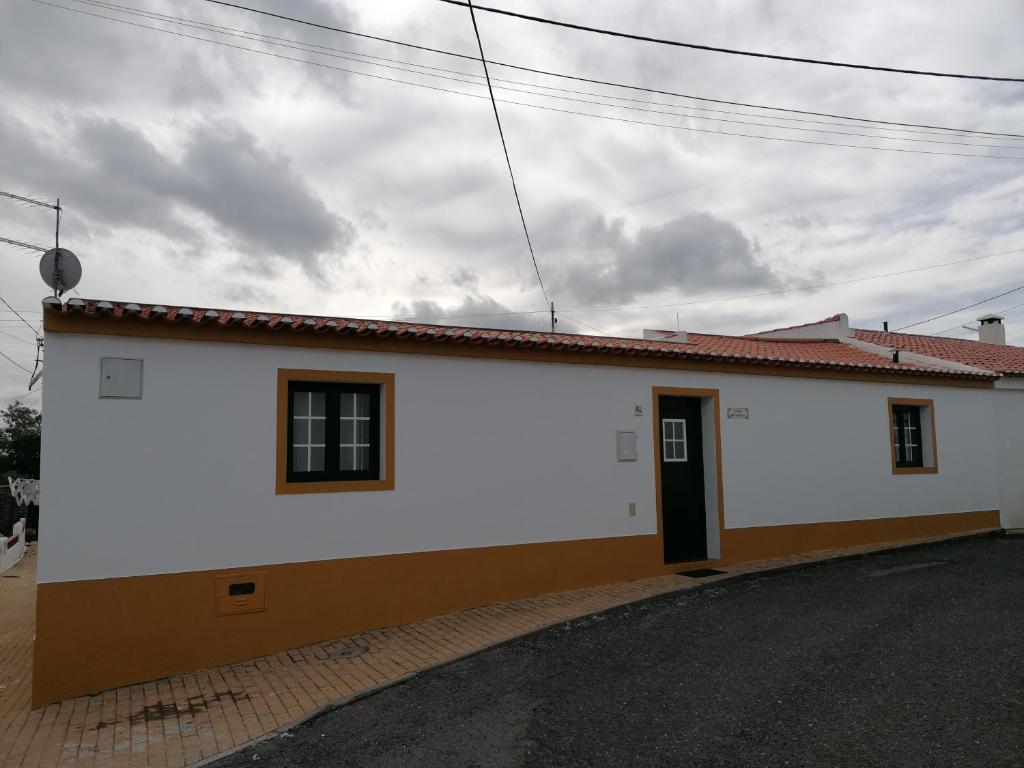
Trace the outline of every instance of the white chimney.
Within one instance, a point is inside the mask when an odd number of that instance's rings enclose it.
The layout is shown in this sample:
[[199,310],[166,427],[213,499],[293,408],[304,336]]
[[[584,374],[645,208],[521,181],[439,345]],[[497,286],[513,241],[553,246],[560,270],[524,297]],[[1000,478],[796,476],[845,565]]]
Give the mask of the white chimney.
[[989,314],[978,318],[980,325],[978,329],[979,337],[980,342],[998,345],[1006,345],[1006,334],[1002,316],[995,314]]

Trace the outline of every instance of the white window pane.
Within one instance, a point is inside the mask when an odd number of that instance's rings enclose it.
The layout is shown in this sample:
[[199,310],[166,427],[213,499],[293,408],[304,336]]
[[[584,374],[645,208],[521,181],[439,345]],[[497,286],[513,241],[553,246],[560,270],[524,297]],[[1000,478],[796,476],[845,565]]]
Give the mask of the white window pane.
[[339,466],[340,470],[346,471],[355,470],[355,456],[352,448],[341,448]]
[[666,441],[664,448],[664,459],[671,460],[675,458],[674,449],[674,443],[670,441]]
[[370,416],[369,408],[370,410],[369,401],[370,399],[368,394],[355,394],[356,402],[356,416]]
[[310,434],[311,436],[310,443],[315,444],[325,444],[325,431],[326,419],[313,419],[310,424]]
[[344,418],[340,420],[339,444],[344,445],[350,445],[355,442],[354,437],[354,424],[353,420]]
[[309,392],[293,392],[293,411],[295,416],[306,416],[309,412]]
[[311,393],[311,416],[325,416],[325,393],[321,392]]
[[357,422],[357,438],[356,442],[364,444],[370,442],[370,421],[365,420]]
[[304,472],[308,471],[307,450],[305,447],[297,447],[293,449],[293,470],[297,472]]
[[298,445],[304,445],[308,443],[309,429],[309,420],[302,418],[293,419],[294,426],[293,435],[293,444]]
[[341,417],[350,417],[354,415],[354,395],[351,393],[341,393],[339,396],[339,412]]
[[356,449],[356,469],[361,470],[365,470],[369,468],[369,447],[361,447]]
[[310,448],[310,471],[323,471],[325,458],[324,455],[325,449],[321,447],[319,448]]
[[685,440],[685,421],[678,421],[675,425],[675,435],[677,439],[681,440]]

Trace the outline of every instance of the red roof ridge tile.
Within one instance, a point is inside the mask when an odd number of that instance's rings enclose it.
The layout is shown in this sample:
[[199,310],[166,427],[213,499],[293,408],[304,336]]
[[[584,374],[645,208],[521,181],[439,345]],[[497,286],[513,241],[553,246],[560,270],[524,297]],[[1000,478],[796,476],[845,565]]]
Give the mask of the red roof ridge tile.
[[100,301],[75,298],[62,305],[58,299],[50,298],[43,301],[45,311],[88,317],[100,316],[126,322],[170,322],[204,327],[231,326],[277,333],[285,329],[293,333],[334,334],[403,338],[420,343],[499,345],[520,348],[539,348],[656,357],[660,356],[761,366],[797,367],[855,371],[869,370],[928,377],[985,380],[998,378],[997,374],[937,367],[906,362],[894,363],[887,357],[833,340],[760,338],[693,333],[688,335],[688,343],[631,338],[473,327],[297,314],[243,312],[238,310],[208,309]]
[[808,327],[836,322],[840,320],[842,314],[838,313],[834,315],[818,321],[809,322],[782,327],[764,330],[746,335],[751,336],[756,336],[760,334],[771,333],[779,331],[791,330],[799,328]]

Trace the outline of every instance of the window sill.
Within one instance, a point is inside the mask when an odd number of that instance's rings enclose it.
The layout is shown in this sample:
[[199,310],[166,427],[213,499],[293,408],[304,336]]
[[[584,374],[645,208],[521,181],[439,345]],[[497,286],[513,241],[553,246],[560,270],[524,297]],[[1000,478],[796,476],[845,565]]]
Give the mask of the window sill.
[[935,474],[939,471],[937,467],[893,467],[892,474],[897,475]]
[[276,489],[276,495],[321,493],[358,492],[389,491],[394,490],[395,485],[392,479],[386,480],[363,480],[308,482],[288,482],[278,483]]

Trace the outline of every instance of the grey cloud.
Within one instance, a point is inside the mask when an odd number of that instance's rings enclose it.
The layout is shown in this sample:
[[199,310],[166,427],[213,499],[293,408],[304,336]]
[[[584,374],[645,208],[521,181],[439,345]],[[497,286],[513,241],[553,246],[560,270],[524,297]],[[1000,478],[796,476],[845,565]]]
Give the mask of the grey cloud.
[[270,153],[257,144],[254,136],[240,129],[214,130],[207,128],[194,135],[181,164],[182,176],[179,197],[182,201],[210,215],[226,229],[240,237],[251,247],[270,250],[279,255],[303,261],[329,256],[329,251],[347,249],[355,236],[351,224],[334,216],[304,182],[285,157]]
[[114,120],[86,123],[79,132],[80,146],[91,167],[90,177],[96,180],[99,194],[83,199],[83,206],[106,222],[127,225],[147,224],[172,236],[180,236],[186,225],[175,209],[179,207],[209,216],[224,236],[237,242],[236,248],[265,257],[275,257],[298,263],[313,277],[320,277],[347,252],[355,237],[353,224],[331,213],[293,168],[287,159],[260,146],[253,135],[236,126],[203,125],[188,138],[180,161],[163,154],[140,132]]
[[415,284],[418,290],[429,290],[435,287],[441,287],[450,285],[464,290],[477,292],[480,280],[479,275],[472,270],[464,267],[450,269],[438,274],[434,274],[427,272],[417,272]]
[[[214,47],[110,20],[116,19],[195,34],[197,30],[165,25],[146,18],[124,15],[104,8],[69,6],[70,10],[28,2],[0,3],[0,29],[18,31],[6,37],[0,49],[0,72],[4,72],[3,84],[13,92],[59,100],[60,104],[84,107],[131,102],[168,103],[177,106],[220,103],[226,91],[217,83],[241,61],[238,57],[201,58],[200,50]],[[257,78],[254,74],[246,78],[230,78],[236,93],[239,86],[248,90]],[[155,5],[149,9],[178,14],[181,8]],[[42,51],[46,57],[46,66],[39,66]]]
[[312,278],[321,279],[348,254],[357,234],[353,223],[331,212],[286,158],[260,145],[253,135],[236,126],[203,124],[181,138],[185,147],[179,158],[165,152],[134,127],[115,120],[79,120],[77,132],[58,131],[59,151],[42,136],[38,141],[26,125],[12,118],[0,116],[0,165],[12,170],[7,182],[22,190],[40,190],[45,198],[60,195],[67,205],[69,230],[84,236],[104,235],[118,229],[152,230],[197,253],[213,251],[213,244],[204,226],[197,226],[196,215],[208,218],[218,235],[230,242],[226,249],[251,254],[268,267],[275,258],[300,265]]
[[557,278],[560,293],[573,295],[579,302],[628,302],[644,295],[664,291],[687,292],[692,293],[721,288],[731,289],[772,288],[782,284],[782,279],[758,258],[758,244],[745,236],[736,225],[707,213],[689,213],[655,226],[644,226],[633,236],[625,232],[624,223],[621,219],[609,221],[599,216],[585,225],[580,240],[588,260],[572,262]]
[[460,268],[451,273],[450,278],[453,285],[463,288],[475,288],[479,282],[478,276],[470,270],[464,268]]
[[[395,303],[392,308],[395,318],[428,323],[517,330],[542,331],[550,330],[549,316],[545,313],[528,313],[516,312],[488,296],[475,296],[465,295],[461,303],[445,306],[433,300],[420,299],[405,303]],[[568,333],[579,333],[579,325],[568,318],[559,318],[558,331]]]
[[[93,107],[102,104],[146,103],[184,108],[200,105],[211,107],[260,94],[276,62],[271,58],[230,48],[218,43],[331,64],[333,60],[263,41],[124,12],[113,9],[71,5],[66,9],[17,0],[0,4],[0,28],[19,31],[6,37],[0,49],[0,69],[8,88],[36,97],[47,95],[64,103]],[[337,35],[309,27],[288,24],[277,19],[199,4],[186,10],[180,3],[151,1],[135,9],[223,26],[240,31],[273,36],[288,42],[338,46]],[[320,0],[275,0],[260,6],[268,11],[305,18],[344,28],[359,26],[354,14],[341,5]],[[288,62],[285,70],[300,71],[300,82],[330,93],[332,99],[349,100],[351,74],[331,69]],[[39,67],[40,51],[48,51],[46,67]],[[190,36],[185,38],[142,27],[149,27]],[[124,67],[125,61],[134,61],[136,66]]]

